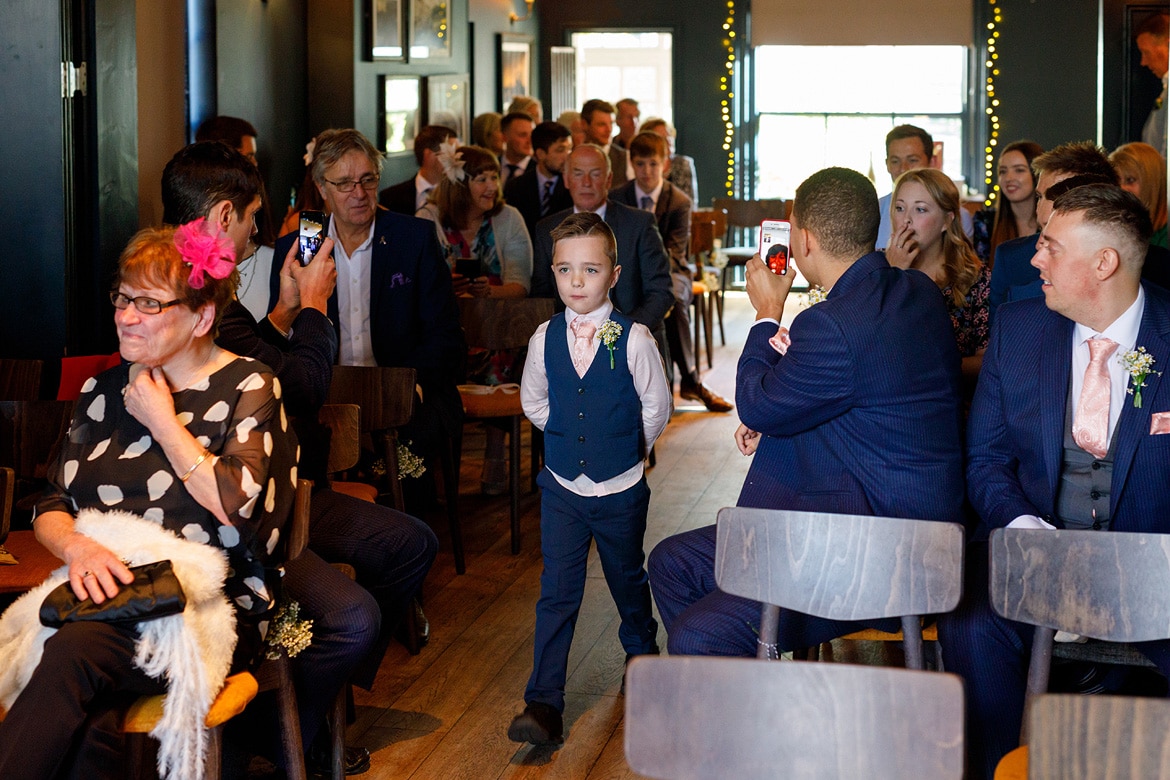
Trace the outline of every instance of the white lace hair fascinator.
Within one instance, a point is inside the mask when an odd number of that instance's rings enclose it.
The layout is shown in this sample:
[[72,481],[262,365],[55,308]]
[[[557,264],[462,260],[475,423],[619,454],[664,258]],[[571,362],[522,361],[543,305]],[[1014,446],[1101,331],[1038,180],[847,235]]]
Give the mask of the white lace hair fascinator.
[[445,176],[453,183],[463,181],[466,176],[464,168],[465,164],[462,153],[457,151],[458,146],[455,140],[451,139],[440,144],[437,156],[443,168]]

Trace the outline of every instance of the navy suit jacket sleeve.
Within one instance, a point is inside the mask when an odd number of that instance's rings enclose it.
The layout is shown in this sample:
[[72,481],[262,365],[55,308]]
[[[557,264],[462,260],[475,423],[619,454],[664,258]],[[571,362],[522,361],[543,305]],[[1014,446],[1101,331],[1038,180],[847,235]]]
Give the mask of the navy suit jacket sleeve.
[[337,353],[337,338],[332,324],[324,314],[312,309],[302,310],[294,321],[290,339],[286,340],[266,319],[258,324],[243,305],[233,299],[220,321],[216,344],[239,355],[258,360],[270,367],[281,383],[284,405],[291,416],[314,416],[327,397]]
[[[626,207],[611,201],[607,207],[606,220],[617,235],[619,250],[618,263],[623,267],[622,276],[611,296],[619,309],[630,318],[647,326],[653,332],[658,328],[674,303],[674,297],[666,252],[653,216],[647,212]],[[636,274],[637,278],[625,279],[625,274]]]

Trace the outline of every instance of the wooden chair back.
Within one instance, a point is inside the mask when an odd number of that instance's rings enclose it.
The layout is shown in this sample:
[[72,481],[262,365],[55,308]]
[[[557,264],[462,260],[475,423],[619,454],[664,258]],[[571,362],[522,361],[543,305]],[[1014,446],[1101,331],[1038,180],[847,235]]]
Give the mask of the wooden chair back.
[[691,217],[691,239],[689,254],[693,257],[705,257],[714,250],[714,243],[716,238],[722,239],[726,229],[725,217],[723,221],[723,225],[721,229],[717,216],[723,217],[723,212],[710,209],[700,209],[692,212]]
[[327,473],[334,474],[349,470],[357,464],[360,458],[361,410],[357,404],[324,404],[319,411],[318,418],[319,422],[330,430],[330,440],[327,467]]
[[67,433],[73,410],[74,402],[49,400],[32,400],[28,401],[0,401],[0,465],[9,466],[14,470],[18,484],[23,485],[45,478],[48,464],[56,445]]
[[902,617],[907,666],[923,668],[920,616],[948,612],[956,608],[962,592],[963,530],[959,524],[893,518],[734,507],[721,509],[717,516],[715,574],[720,590],[764,603],[760,639],[774,643],[779,607],[834,620],[869,620],[892,617]]
[[842,778],[961,778],[964,766],[964,697],[961,679],[951,674],[843,664],[771,664],[752,659],[642,656],[631,662],[626,675],[625,752],[631,768],[640,775],[677,780],[711,778],[837,777]]
[[0,546],[4,542],[8,535],[10,528],[15,482],[15,472],[9,467],[0,467]]
[[287,560],[293,560],[299,557],[307,546],[309,534],[310,516],[310,503],[313,485],[310,480],[298,479],[292,512],[288,527]]
[[[1028,709],[1034,697],[1047,691],[1055,631],[1060,630],[1099,640],[1130,643],[1170,638],[1170,544],[1170,535],[1117,532],[1101,533],[1003,528],[994,530],[990,538],[990,599],[992,608],[1002,617],[1036,626],[1027,681]],[[1027,718],[1021,742],[1028,743]]]
[[1170,780],[1170,700],[1125,696],[1046,694],[1038,697],[1032,707],[1029,726],[1031,737],[1028,749],[1028,777],[1032,780],[1056,780],[1060,778],[1109,778],[1113,780]]
[[43,364],[42,360],[2,358],[0,362],[0,400],[23,401],[37,400],[40,396],[40,389]]
[[749,233],[757,229],[764,219],[788,219],[792,202],[781,199],[741,200],[730,198],[714,198],[712,202],[714,211],[722,211],[726,217],[726,225],[725,246],[733,246],[741,229]]
[[515,349],[526,346],[539,325],[549,320],[554,314],[554,300],[545,298],[459,298],[461,323],[469,346],[492,350]]

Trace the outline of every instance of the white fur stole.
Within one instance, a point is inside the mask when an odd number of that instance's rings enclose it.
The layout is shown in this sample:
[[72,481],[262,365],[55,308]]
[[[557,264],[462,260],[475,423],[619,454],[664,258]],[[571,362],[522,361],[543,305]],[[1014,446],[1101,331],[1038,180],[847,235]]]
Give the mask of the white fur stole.
[[[154,522],[123,511],[102,512],[86,508],[76,516],[75,530],[96,540],[133,566],[169,558],[188,600],[183,613],[140,623],[134,665],[156,680],[164,674],[168,687],[163,716],[150,735],[159,741],[158,766],[160,778],[202,778],[207,739],[204,723],[211,704],[223,685],[236,644],[235,614],[221,590],[229,567],[224,551],[182,538]],[[24,688],[40,661],[45,640],[56,631],[39,624],[39,608],[50,591],[68,579],[68,566],[53,571],[47,580],[15,601],[0,620],[0,685],[0,706],[8,710]]]

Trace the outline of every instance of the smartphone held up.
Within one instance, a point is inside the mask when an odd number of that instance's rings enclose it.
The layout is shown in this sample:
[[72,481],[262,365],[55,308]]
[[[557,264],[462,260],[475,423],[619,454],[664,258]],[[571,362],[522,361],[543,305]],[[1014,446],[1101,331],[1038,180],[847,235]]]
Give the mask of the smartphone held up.
[[325,237],[326,216],[322,211],[304,210],[300,213],[299,226],[299,240],[298,259],[302,266],[307,266],[322,244]]
[[784,275],[788,273],[790,258],[790,246],[791,226],[789,222],[784,220],[764,220],[760,225],[759,255],[763,261],[774,274]]

